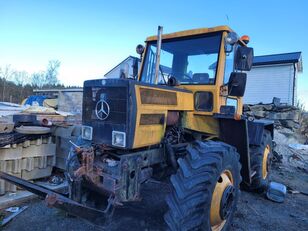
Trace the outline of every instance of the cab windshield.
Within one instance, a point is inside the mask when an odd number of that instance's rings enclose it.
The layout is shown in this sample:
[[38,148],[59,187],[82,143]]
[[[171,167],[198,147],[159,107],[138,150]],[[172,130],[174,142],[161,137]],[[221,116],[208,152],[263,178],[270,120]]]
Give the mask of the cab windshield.
[[[162,40],[159,71],[158,84],[166,84],[170,76],[175,77],[180,84],[200,84],[211,85],[215,84],[216,72],[221,41],[222,33],[217,34],[217,33],[199,37],[201,36],[196,37],[171,40]],[[147,51],[145,55],[144,65],[142,69],[141,80],[142,82],[151,83],[155,83],[155,75],[156,57],[157,47],[156,40],[152,42],[148,43]]]

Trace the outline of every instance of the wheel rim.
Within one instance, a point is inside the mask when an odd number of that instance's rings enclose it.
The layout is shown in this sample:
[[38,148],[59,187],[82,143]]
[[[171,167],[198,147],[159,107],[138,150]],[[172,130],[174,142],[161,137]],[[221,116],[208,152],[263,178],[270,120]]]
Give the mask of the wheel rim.
[[234,199],[235,195],[234,196],[235,190],[233,184],[233,179],[232,174],[229,170],[225,170],[220,176],[215,186],[211,202],[210,218],[210,222],[212,231],[217,231],[222,230],[230,214],[231,209],[233,206]]
[[268,174],[268,156],[270,152],[270,147],[271,146],[267,145],[264,150],[263,156],[262,169],[262,175],[263,179],[267,179],[266,178]]

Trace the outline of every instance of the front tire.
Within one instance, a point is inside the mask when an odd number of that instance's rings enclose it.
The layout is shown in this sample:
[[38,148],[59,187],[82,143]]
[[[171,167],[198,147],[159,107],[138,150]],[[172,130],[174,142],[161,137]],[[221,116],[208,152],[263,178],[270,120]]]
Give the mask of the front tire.
[[252,146],[251,145],[250,150],[251,172],[255,172],[252,178],[252,182],[249,188],[251,190],[255,191],[260,192],[264,191],[267,187],[269,182],[270,168],[272,157],[272,137],[270,131],[266,130],[264,130],[261,142],[261,145],[257,146]]
[[210,141],[206,142],[197,141],[188,146],[187,151],[187,155],[183,158],[178,159],[179,167],[175,175],[171,175],[172,190],[170,194],[165,198],[169,209],[164,217],[166,222],[171,230],[227,230],[231,223],[238,199],[239,189],[239,185],[241,181],[240,170],[239,156],[234,147],[221,142]]

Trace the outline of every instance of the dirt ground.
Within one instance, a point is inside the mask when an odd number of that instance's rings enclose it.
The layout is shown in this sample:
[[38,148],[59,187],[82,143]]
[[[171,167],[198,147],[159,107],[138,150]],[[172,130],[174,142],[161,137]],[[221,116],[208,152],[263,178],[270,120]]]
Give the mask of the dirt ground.
[[[283,133],[278,135],[277,139],[278,153],[283,155],[282,163],[273,163],[271,174],[271,180],[285,184],[289,189],[286,197],[284,203],[276,203],[269,200],[263,195],[242,191],[233,222],[231,230],[255,231],[264,230],[277,230],[281,231],[300,230],[307,230],[308,224],[308,179],[307,164],[303,164],[303,159],[307,160],[308,154],[306,151],[300,153],[300,158],[289,158],[295,154],[289,151],[287,147],[288,142],[295,142]],[[164,183],[147,182],[142,193],[143,201],[135,204],[125,206],[116,210],[112,222],[108,226],[102,227],[98,227],[78,218],[68,217],[62,211],[47,208],[42,201],[34,200],[28,203],[29,208],[4,227],[3,230],[12,230],[16,231],[29,230],[35,231],[48,230],[52,231],[57,230],[109,230],[113,231],[118,230],[128,231],[137,230],[165,230],[166,226],[163,219],[163,215],[166,209],[164,201],[164,197],[169,190],[169,186]]]

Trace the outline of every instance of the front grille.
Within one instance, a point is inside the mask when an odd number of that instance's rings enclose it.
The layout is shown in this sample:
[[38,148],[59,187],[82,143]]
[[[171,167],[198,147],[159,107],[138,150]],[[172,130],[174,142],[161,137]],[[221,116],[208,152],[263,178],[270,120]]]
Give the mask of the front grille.
[[[108,145],[112,145],[112,131],[128,132],[128,112],[127,108],[128,100],[128,86],[98,86],[94,81],[92,86],[84,86],[83,109],[83,124],[89,126],[93,127],[93,142]],[[103,119],[99,119],[96,112],[96,106],[99,101],[101,102],[103,101],[109,105],[109,115]]]
[[[83,122],[99,122],[105,124],[126,124],[127,118],[127,95],[128,95],[126,87],[86,87],[84,90],[84,105]],[[106,119],[102,120],[99,119],[96,114],[96,104],[102,99],[109,104],[110,111],[108,116]]]

